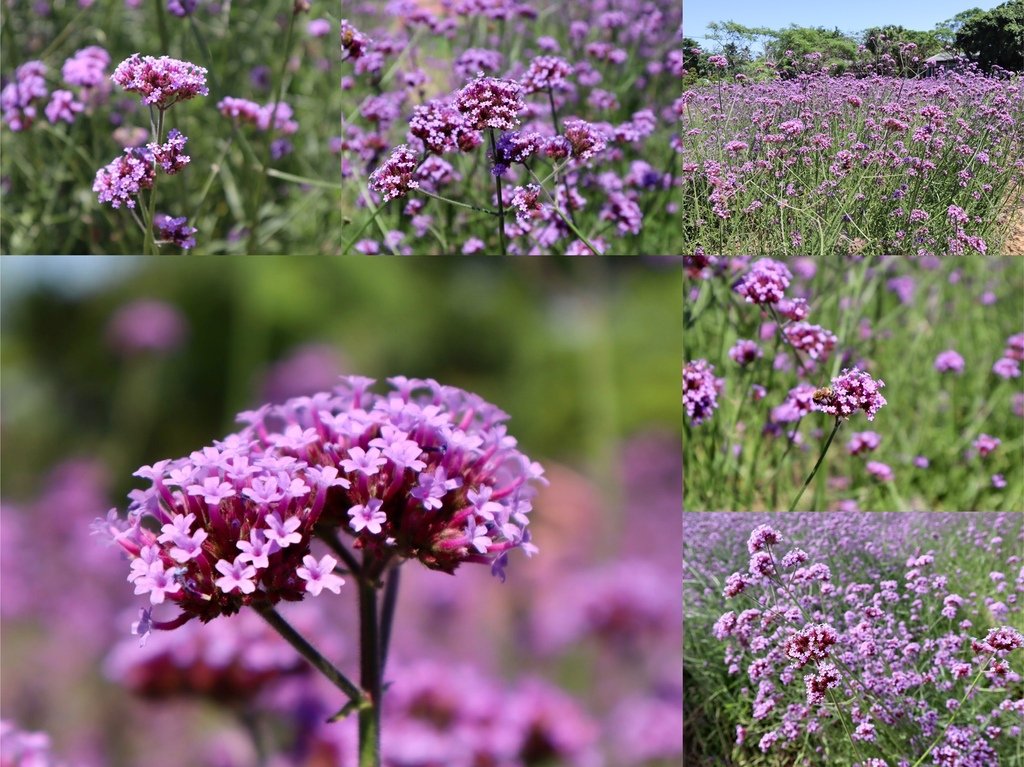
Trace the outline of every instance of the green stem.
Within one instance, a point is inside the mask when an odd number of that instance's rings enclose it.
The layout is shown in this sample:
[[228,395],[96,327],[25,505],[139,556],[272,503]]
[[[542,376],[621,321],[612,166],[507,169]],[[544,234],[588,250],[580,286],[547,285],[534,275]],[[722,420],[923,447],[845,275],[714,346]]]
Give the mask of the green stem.
[[817,461],[812,471],[789,508],[788,511],[793,511],[796,507],[804,492],[815,476],[824,459],[833,440],[841,424],[841,419],[837,418],[833,429],[827,440]]
[[388,572],[385,583],[382,605],[380,636],[380,663],[382,670],[386,667],[387,658],[394,621],[394,616],[397,602],[400,579],[400,566],[396,563]]
[[[380,767],[380,738],[381,678],[382,674],[376,586],[369,577],[359,579],[360,643],[360,682],[369,705],[360,708],[358,714],[359,748],[359,767]],[[364,572],[368,563],[364,560]]]
[[953,710],[953,714],[941,732],[922,755],[915,761],[912,767],[919,767],[945,736],[948,730],[955,720],[958,713],[962,708],[963,704],[980,681],[981,678],[991,662],[992,656],[989,657],[959,701],[959,705]]
[[420,188],[417,191],[431,198],[453,205],[494,216],[499,216],[498,212],[493,210],[458,201],[430,192]]
[[[495,178],[497,197],[499,221],[499,231],[500,252],[502,256],[507,255],[505,236],[505,230],[504,207],[502,195],[501,174],[496,174]],[[489,135],[493,161],[496,162],[496,146],[493,128],[489,128]]]
[[165,10],[164,5],[165,0],[154,0],[157,11],[157,16],[158,30],[161,48],[161,52],[166,55],[170,54],[169,47],[169,37]]
[[[156,204],[156,191],[159,172],[155,158],[153,162],[154,168],[153,184],[149,191],[149,200],[147,210],[146,222],[148,226],[148,238],[145,244],[145,253],[153,255],[159,255],[159,249],[154,219]],[[164,112],[161,108],[158,113],[155,140],[158,145],[162,141]]]
[[332,664],[325,658],[282,617],[271,606],[253,607],[267,622],[329,681],[345,694],[352,701],[356,703],[363,701],[365,697],[364,693]]

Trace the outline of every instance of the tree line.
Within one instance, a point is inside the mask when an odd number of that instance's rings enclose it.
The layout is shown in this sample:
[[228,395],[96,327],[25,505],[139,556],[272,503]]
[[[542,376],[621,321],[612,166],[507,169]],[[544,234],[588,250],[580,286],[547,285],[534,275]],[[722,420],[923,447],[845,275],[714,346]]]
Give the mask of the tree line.
[[[1014,72],[1024,71],[1024,0],[1010,0],[988,11],[977,8],[964,11],[926,31],[912,30],[896,25],[876,26],[852,36],[836,28],[790,26],[777,30],[764,27],[749,27],[732,21],[714,22],[708,25],[708,38],[714,40],[735,72],[753,71],[763,61],[774,61],[776,71],[783,76],[795,74],[803,68],[826,68],[837,73],[862,70],[879,71],[906,76],[919,75],[926,70],[926,60],[937,54],[953,54],[974,62],[987,72],[995,67]],[[684,66],[691,75],[708,76],[714,68],[694,40],[683,37]]]

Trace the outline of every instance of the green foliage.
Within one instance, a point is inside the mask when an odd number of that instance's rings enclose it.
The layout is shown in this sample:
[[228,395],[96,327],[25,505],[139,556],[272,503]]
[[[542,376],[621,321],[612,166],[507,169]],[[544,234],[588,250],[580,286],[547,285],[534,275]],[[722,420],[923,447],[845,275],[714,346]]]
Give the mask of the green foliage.
[[995,66],[1014,71],[1024,71],[1024,0],[1011,0],[986,13],[975,14],[963,23],[955,35],[955,45],[987,70]]
[[950,19],[936,25],[934,33],[945,47],[951,47],[954,45],[957,32],[968,22],[987,13],[982,8],[973,8],[960,12]]
[[[837,28],[831,30],[821,27],[801,27],[794,24],[787,28],[778,30],[772,34],[774,39],[767,45],[767,52],[777,60],[792,59],[798,60],[811,53],[821,53],[823,58],[821,63],[827,67],[841,70],[853,63],[857,55],[857,42]],[[792,54],[786,55],[789,50]]]

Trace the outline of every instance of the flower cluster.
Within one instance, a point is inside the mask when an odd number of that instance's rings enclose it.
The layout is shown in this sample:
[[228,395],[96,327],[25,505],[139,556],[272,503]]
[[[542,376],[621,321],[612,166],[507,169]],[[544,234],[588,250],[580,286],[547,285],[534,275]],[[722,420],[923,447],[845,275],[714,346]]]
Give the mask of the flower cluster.
[[416,106],[409,121],[409,135],[421,141],[426,151],[439,155],[460,150],[467,145],[467,139],[471,142],[470,131],[466,128],[461,112],[453,105],[445,101],[431,100],[425,104]]
[[136,207],[136,198],[141,191],[152,187],[155,177],[154,163],[151,155],[148,151],[137,148],[126,148],[122,155],[97,172],[92,189],[97,195],[100,203],[108,203],[116,209],[124,205],[131,209]]
[[167,109],[175,103],[188,100],[200,95],[208,95],[206,80],[207,69],[188,62],[164,56],[157,58],[136,53],[119,64],[112,75],[112,80],[126,91],[140,93],[143,104],[154,106],[162,111]]
[[885,385],[881,379],[876,380],[863,370],[855,369],[844,369],[840,375],[832,380],[831,384],[823,395],[815,400],[818,410],[840,418],[848,418],[858,410],[863,410],[869,421],[873,420],[878,410],[888,403],[880,392]]
[[745,298],[746,302],[762,305],[779,303],[783,298],[785,289],[789,286],[792,279],[792,274],[784,264],[775,260],[764,258],[755,262],[748,271],[736,285],[735,291]]
[[419,165],[417,154],[407,145],[403,144],[395,148],[387,159],[377,168],[372,172],[369,178],[369,185],[371,189],[382,194],[385,203],[393,198],[406,196],[411,189],[419,188],[420,184],[414,175]]
[[789,344],[795,349],[806,352],[812,360],[825,359],[835,346],[838,337],[820,326],[804,322],[798,322],[786,326],[783,331],[784,336]]
[[525,107],[522,97],[524,88],[514,80],[501,79],[490,77],[477,77],[458,92],[455,101],[455,106],[464,117],[467,126],[474,130],[492,129],[507,130],[514,130],[520,123],[519,115]]
[[709,418],[717,408],[718,382],[715,377],[713,367],[704,360],[696,360],[683,365],[682,382],[683,402],[686,413],[692,424],[699,425]]
[[572,74],[572,67],[565,59],[555,56],[538,56],[533,59],[522,79],[523,90],[525,94],[529,94],[541,91],[563,90],[567,85],[567,77]]
[[[395,377],[389,395],[370,393],[371,379],[349,376],[335,390],[240,414],[246,428],[186,457],[142,467],[135,475],[151,481],[149,489],[133,492],[127,523],[105,522],[117,542],[132,558],[129,580],[156,605],[170,600],[181,609],[179,617],[156,628],[172,628],[196,617],[204,621],[237,612],[244,605],[270,606],[281,600],[295,601],[341,587],[333,556],[314,557],[309,550],[314,537],[346,533],[378,572],[405,559],[417,559],[430,568],[452,573],[463,562],[486,563],[502,578],[509,550],[535,551],[527,528],[534,480],[541,480],[543,470],[516,449],[504,426],[507,415],[473,394],[432,381]],[[147,614],[136,632],[143,633],[151,620]],[[153,519],[156,530],[142,523]]]

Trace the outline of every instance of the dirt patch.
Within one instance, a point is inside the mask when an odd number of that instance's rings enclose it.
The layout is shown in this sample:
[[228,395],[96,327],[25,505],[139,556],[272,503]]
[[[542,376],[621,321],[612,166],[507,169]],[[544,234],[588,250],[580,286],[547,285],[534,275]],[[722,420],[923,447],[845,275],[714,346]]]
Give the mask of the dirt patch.
[[1009,233],[998,255],[1024,255],[1024,199],[1018,199],[1016,203],[1011,207],[1006,217],[1006,223]]

